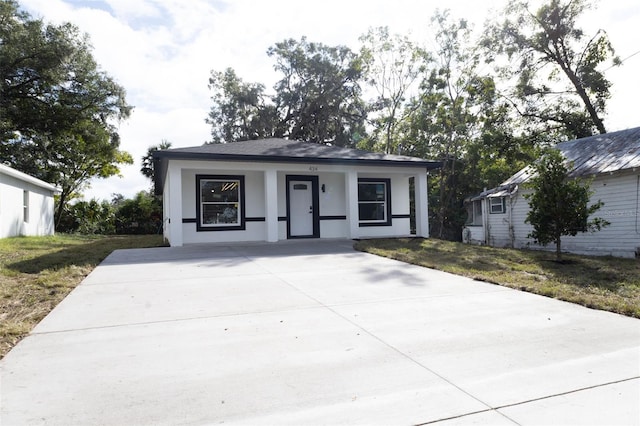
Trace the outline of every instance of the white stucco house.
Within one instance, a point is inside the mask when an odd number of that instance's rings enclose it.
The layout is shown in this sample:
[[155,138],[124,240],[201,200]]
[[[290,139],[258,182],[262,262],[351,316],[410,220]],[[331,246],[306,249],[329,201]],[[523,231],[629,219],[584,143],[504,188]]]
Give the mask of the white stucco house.
[[418,158],[383,154],[332,146],[273,138],[267,139],[154,151],[155,186],[157,194],[163,194],[164,210],[164,235],[172,246],[197,243],[251,241],[275,242],[280,240],[306,238],[355,238],[411,236],[410,181],[415,189],[416,236],[428,237],[427,175],[429,170],[438,167],[439,163]]
[[[595,233],[582,233],[572,237],[566,236],[562,238],[562,250],[579,254],[608,255],[623,257],[640,256],[640,127],[559,143],[555,147],[562,152],[568,164],[572,164],[570,177],[592,178],[591,186],[593,203],[600,199],[605,205],[594,215],[609,221],[610,225]],[[485,244],[498,247],[539,248],[528,235],[533,228],[524,222],[530,207],[523,195],[530,192],[526,184],[532,174],[532,168],[526,167],[498,186],[467,199],[468,221],[462,232],[463,241],[468,243]]]
[[7,166],[0,164],[0,238],[19,236],[35,236],[52,235],[54,231],[54,195],[60,192],[57,187]]

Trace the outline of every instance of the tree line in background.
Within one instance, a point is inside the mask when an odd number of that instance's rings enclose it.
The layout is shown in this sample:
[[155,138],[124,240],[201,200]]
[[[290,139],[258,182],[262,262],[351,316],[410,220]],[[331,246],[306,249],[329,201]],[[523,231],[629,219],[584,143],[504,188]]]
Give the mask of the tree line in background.
[[387,28],[373,28],[361,37],[359,50],[313,42],[304,38],[276,43],[267,51],[280,78],[270,91],[261,82],[246,82],[231,68],[212,71],[209,83],[213,103],[207,121],[211,126],[212,144],[271,137],[287,138],[439,160],[443,166],[430,177],[429,193],[431,236],[457,240],[467,215],[463,206],[464,197],[495,186],[540,155],[542,149],[558,142],[606,132],[604,121],[610,85],[602,69],[609,60],[612,65],[620,64],[604,30],[588,36],[577,25],[578,18],[590,7],[586,0],[550,0],[533,10],[527,1],[511,1],[502,13],[487,23],[479,38],[475,38],[467,20],[453,18],[448,11],[437,11],[428,23],[434,35],[427,45],[420,45],[405,35],[389,33]]
[[[464,197],[497,184],[538,156],[542,149],[557,142],[605,132],[604,120],[610,85],[602,69],[605,63],[620,64],[604,31],[588,36],[576,25],[579,18],[589,7],[587,0],[549,0],[535,10],[525,1],[513,1],[487,24],[477,39],[466,20],[452,18],[448,11],[437,11],[428,24],[434,36],[425,46],[402,34],[390,34],[387,28],[373,28],[361,37],[359,50],[309,41],[288,39],[274,44],[267,52],[281,78],[270,91],[261,82],[246,82],[231,68],[212,71],[209,83],[213,103],[207,121],[211,126],[212,144],[271,137],[280,137],[432,159],[443,164],[430,178],[429,190],[431,235],[456,240],[467,215],[462,207]],[[146,191],[127,201],[117,196],[111,201],[68,202],[81,193],[91,178],[118,175],[120,165],[134,162],[129,154],[120,150],[116,124],[130,115],[132,108],[125,100],[125,90],[97,66],[88,37],[71,24],[48,25],[20,10],[15,0],[0,0],[0,158],[8,165],[63,188],[56,204],[57,229],[84,232],[149,232],[156,227],[161,201]],[[165,140],[145,155],[141,171],[150,178],[153,174],[150,152],[170,146]]]

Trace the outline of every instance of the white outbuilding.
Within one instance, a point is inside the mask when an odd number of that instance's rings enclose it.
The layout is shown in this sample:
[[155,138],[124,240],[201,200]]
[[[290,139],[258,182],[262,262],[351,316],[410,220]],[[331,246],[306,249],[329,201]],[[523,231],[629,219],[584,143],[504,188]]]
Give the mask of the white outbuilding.
[[41,180],[4,165],[0,164],[0,238],[19,236],[41,236],[54,234],[54,195],[60,192],[59,188]]

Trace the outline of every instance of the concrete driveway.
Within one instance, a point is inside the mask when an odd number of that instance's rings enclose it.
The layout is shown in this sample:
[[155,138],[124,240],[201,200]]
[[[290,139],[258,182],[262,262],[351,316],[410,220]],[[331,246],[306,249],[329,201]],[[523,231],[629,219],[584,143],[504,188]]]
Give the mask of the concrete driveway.
[[0,424],[120,425],[145,424],[419,424],[437,422],[441,425],[474,424],[626,424],[640,424],[640,321],[353,251],[351,241],[300,241],[272,244],[217,246],[212,245],[115,251],[43,321],[1,361]]

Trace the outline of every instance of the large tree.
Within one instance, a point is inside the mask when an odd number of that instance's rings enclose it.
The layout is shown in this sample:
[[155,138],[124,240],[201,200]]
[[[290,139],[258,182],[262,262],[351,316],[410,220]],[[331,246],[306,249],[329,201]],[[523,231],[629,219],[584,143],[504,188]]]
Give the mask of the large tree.
[[271,46],[267,53],[276,60],[274,68],[284,76],[275,85],[275,100],[280,116],[280,125],[277,132],[290,138],[317,143],[329,143],[341,146],[350,146],[355,144],[363,134],[366,111],[361,95],[362,61],[360,57],[345,46],[328,46],[321,43],[310,42],[303,36],[300,41],[289,39]]
[[510,62],[500,68],[514,89],[508,95],[523,116],[542,125],[544,131],[555,131],[569,139],[578,138],[591,135],[596,132],[607,133],[603,120],[606,113],[606,102],[610,96],[609,88],[611,84],[604,74],[601,65],[611,59],[615,65],[619,62],[605,32],[601,30],[590,36],[577,26],[577,21],[590,6],[589,0],[549,0],[536,10],[532,10],[529,1],[520,0],[509,3],[504,12],[504,19],[500,22],[493,22],[488,26],[484,42],[488,56],[503,65],[502,57]]
[[359,56],[344,46],[328,46],[320,43],[308,42],[304,37],[299,41],[289,39],[271,46],[267,53],[276,60],[275,69],[283,75],[274,88],[275,94],[268,95],[263,84],[243,82],[231,68],[223,72],[212,71],[209,87],[213,92],[213,103],[207,122],[212,125],[212,143],[230,142],[267,137],[282,137],[317,143],[329,143],[342,146],[354,145],[364,134],[364,123],[366,116],[366,108],[361,96],[360,80],[362,76],[362,62]]
[[432,207],[434,235],[443,238],[456,238],[464,221],[464,212],[462,208],[462,199],[470,189],[464,182],[463,172],[469,146],[481,135],[482,111],[491,97],[492,81],[478,73],[479,58],[471,39],[471,31],[465,20],[451,18],[448,11],[435,13],[431,21],[436,30],[436,48],[431,54],[433,60],[426,72],[420,87],[420,94],[414,101],[414,110],[409,119],[409,127],[403,143],[403,153],[440,160],[443,164],[431,181],[430,203]]
[[407,107],[408,100],[419,82],[426,65],[429,61],[429,56],[406,36],[395,34],[391,35],[387,27],[372,28],[359,39],[363,44],[361,51],[361,55],[365,64],[365,73],[366,81],[375,91],[375,98],[370,104],[370,116],[369,121],[373,126],[369,147],[388,153],[394,153],[399,151],[400,134],[401,124],[411,112],[411,108]]
[[591,216],[605,204],[599,200],[589,206],[590,198],[593,192],[589,189],[589,183],[576,178],[568,178],[569,171],[562,153],[555,149],[549,149],[533,167],[534,175],[528,185],[534,192],[524,195],[529,202],[530,209],[525,221],[533,226],[533,231],[528,235],[537,243],[544,245],[554,243],[556,247],[556,260],[561,261],[561,240],[563,236],[573,236],[583,232],[594,232],[609,224],[606,220]]
[[213,104],[206,122],[212,126],[212,143],[220,143],[255,139],[276,136],[276,130],[279,120],[277,111],[270,98],[265,92],[265,86],[260,83],[246,83],[230,67],[223,71],[212,71],[209,81],[209,88],[213,93],[212,98]]
[[19,10],[17,3],[10,0],[0,0],[0,157],[12,167],[60,186],[62,190],[57,207],[58,222],[64,206],[74,193],[84,188],[91,178],[118,175],[120,164],[132,163],[131,155],[119,150],[119,137],[116,126],[117,122],[129,116],[132,108],[126,102],[124,89],[99,68],[92,55],[92,48],[87,37],[71,24],[48,25]]

